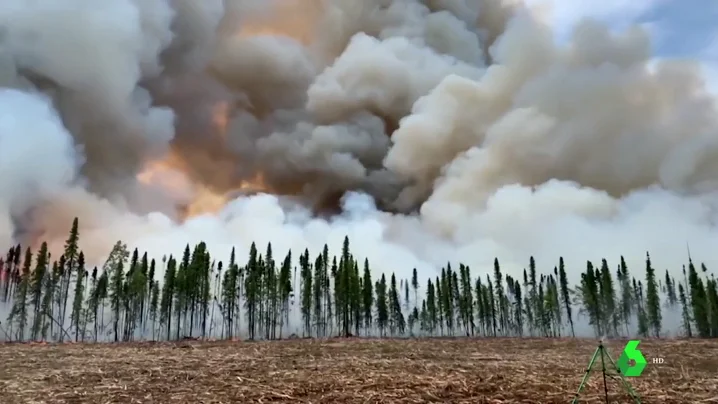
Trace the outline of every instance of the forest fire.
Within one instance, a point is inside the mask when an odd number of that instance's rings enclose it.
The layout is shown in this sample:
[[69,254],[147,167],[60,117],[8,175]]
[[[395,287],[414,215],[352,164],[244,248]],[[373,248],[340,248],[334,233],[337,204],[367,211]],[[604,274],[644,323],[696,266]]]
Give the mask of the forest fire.
[[[246,189],[262,190],[266,188],[260,175],[250,181],[243,181],[225,192],[219,192],[198,181],[194,180],[190,174],[191,162],[172,149],[163,159],[150,161],[138,175],[137,180],[145,185],[157,187],[164,190],[178,200],[176,209],[179,219],[183,221],[189,218],[205,214],[217,213],[230,201],[230,195]],[[212,128],[226,140],[228,126],[233,112],[229,102],[220,102],[212,107]]]
[[231,116],[232,111],[228,102],[220,102],[215,105],[212,109],[212,122],[214,126],[222,135],[226,139],[227,130]]
[[258,192],[268,190],[261,173],[250,180],[246,180],[224,193],[214,191],[205,185],[191,181],[184,163],[175,153],[170,153],[166,158],[150,162],[146,167],[137,177],[138,181],[146,185],[157,187],[164,190],[169,194],[175,196],[179,200],[176,206],[178,216],[181,221],[204,214],[218,213],[231,200],[231,195],[243,192]]
[[182,220],[185,220],[192,217],[210,213],[217,213],[222,210],[227,203],[231,201],[231,196],[240,193],[258,192],[268,190],[260,174],[254,179],[242,182],[238,187],[234,188],[228,192],[221,194],[213,191],[202,185],[197,186],[195,194],[191,202],[185,205],[180,208]]
[[305,44],[310,43],[315,34],[316,26],[322,10],[322,2],[315,0],[288,0],[274,6],[275,9],[270,18],[256,18],[244,22],[238,34],[239,38],[257,36],[283,36],[292,38]]

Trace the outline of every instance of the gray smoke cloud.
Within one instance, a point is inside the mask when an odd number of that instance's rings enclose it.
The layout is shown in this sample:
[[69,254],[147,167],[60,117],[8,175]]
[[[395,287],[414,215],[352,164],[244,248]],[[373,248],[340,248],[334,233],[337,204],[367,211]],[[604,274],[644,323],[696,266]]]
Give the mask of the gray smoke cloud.
[[[645,251],[651,252],[655,264],[676,274],[686,259],[687,242],[696,258],[713,268],[718,261],[708,255],[716,241],[718,118],[714,96],[707,92],[697,61],[652,61],[649,35],[638,27],[617,34],[593,20],[578,24],[568,44],[559,46],[552,39],[551,29],[521,3],[497,0],[213,0],[116,0],[93,3],[81,0],[5,1],[0,7],[0,170],[0,249],[19,241],[47,239],[60,245],[74,215],[80,217],[83,248],[92,262],[100,262],[118,238],[155,256],[180,252],[186,243],[205,241],[219,258],[235,247],[243,255],[251,242],[272,242],[276,251],[338,247],[346,233],[353,241],[356,255],[370,257],[376,272],[394,272],[406,279],[415,266],[424,280],[449,260],[462,260],[479,273],[490,269],[494,256],[516,277],[534,255],[542,270],[550,270],[563,255],[575,281],[586,260],[608,259],[613,267],[622,253],[636,274],[641,273]],[[196,198],[200,190],[234,195],[219,212],[181,221],[175,208]],[[172,166],[144,182],[137,179],[149,163],[164,159]]]

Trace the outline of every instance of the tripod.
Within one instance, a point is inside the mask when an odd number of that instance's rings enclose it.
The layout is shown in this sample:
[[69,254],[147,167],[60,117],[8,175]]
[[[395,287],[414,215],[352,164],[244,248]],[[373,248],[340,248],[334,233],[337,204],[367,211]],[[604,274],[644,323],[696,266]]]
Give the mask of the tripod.
[[[633,400],[635,404],[641,404],[641,400],[625,378],[621,373],[618,367],[604,346],[601,340],[590,361],[580,385],[573,399],[572,404],[578,404],[579,396],[585,386],[597,358],[600,356],[601,364],[601,370],[603,377],[603,381],[606,404],[609,404],[608,391],[607,376],[615,377],[616,375],[620,378],[621,384],[624,389]],[[615,374],[611,374],[606,367],[606,358],[610,363],[611,367],[615,372]]]

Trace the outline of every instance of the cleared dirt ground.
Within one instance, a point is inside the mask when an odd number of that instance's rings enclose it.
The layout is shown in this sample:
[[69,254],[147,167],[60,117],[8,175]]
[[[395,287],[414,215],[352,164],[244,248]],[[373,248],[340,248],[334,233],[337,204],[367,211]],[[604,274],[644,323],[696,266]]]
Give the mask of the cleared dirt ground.
[[[29,345],[25,344],[0,345],[0,404],[66,403],[402,403],[569,403],[598,343],[594,340],[490,339],[361,340],[334,339],[325,341],[298,340],[269,342],[190,342],[174,343]],[[653,341],[645,340],[639,346],[650,362],[643,375],[629,380],[645,403],[718,403],[718,341]],[[605,402],[599,363],[580,402]],[[609,380],[611,403],[631,403],[615,381]],[[607,345],[615,360],[623,348],[625,341],[611,341]],[[665,364],[655,365],[650,363],[652,357],[663,357]]]

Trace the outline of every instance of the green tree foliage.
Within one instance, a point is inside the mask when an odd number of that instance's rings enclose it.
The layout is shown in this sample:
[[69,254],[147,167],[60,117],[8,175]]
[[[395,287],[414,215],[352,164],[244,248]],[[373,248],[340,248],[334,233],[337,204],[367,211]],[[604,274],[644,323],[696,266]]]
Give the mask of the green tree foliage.
[[701,278],[696,270],[692,260],[689,260],[689,274],[688,276],[690,288],[690,303],[692,310],[692,317],[695,323],[695,328],[699,337],[706,338],[710,336],[710,331],[711,327],[710,323],[708,299],[703,279]]
[[30,268],[32,264],[32,253],[29,247],[25,252],[22,268],[17,276],[17,285],[16,292],[13,299],[14,303],[8,317],[8,322],[17,327],[15,337],[18,341],[24,341],[28,319],[28,292],[30,288],[30,281],[31,277]]
[[661,333],[662,319],[660,301],[655,271],[651,264],[650,255],[647,252],[646,257],[646,308],[647,320],[652,331],[654,337],[659,337]]
[[[61,285],[60,295],[58,301],[60,305],[59,318],[59,326],[61,330],[64,329],[69,291],[73,276],[77,276],[77,262],[79,258],[79,222],[77,216],[73,221],[69,235],[65,243],[64,253],[61,258],[64,259],[64,265],[59,268],[62,274],[60,279]],[[60,332],[60,342],[62,342],[65,332]]]
[[108,258],[103,267],[104,272],[108,274],[108,290],[113,317],[113,324],[114,342],[119,341],[120,322],[122,319],[123,302],[125,299],[125,292],[124,288],[125,276],[124,269],[125,261],[129,255],[126,245],[119,240],[114,246]]
[[42,297],[44,286],[47,281],[48,273],[48,266],[49,256],[47,243],[43,241],[37,254],[35,267],[31,275],[30,288],[30,297],[33,308],[34,318],[31,333],[31,339],[37,341],[42,332],[44,320],[46,316],[42,306],[43,301]]
[[599,293],[599,288],[597,272],[595,271],[591,262],[587,262],[587,268],[585,272],[581,274],[581,284],[577,287],[583,310],[588,316],[589,322],[593,327],[596,336],[601,336],[603,331],[602,326],[602,322],[601,297]]
[[85,260],[84,253],[80,252],[77,259],[76,278],[74,290],[74,295],[71,314],[71,327],[74,327],[75,342],[78,342],[84,333],[84,302],[85,284],[84,282],[87,275],[85,267]]
[[681,303],[682,309],[682,315],[683,325],[684,331],[689,338],[693,336],[691,322],[690,310],[685,291],[682,284],[679,284],[679,299]]
[[0,303],[9,305],[8,321],[2,325],[2,335],[13,340],[60,341],[71,339],[78,341],[127,341],[137,339],[223,338],[276,339],[299,334],[309,337],[368,335],[393,336],[421,335],[465,336],[530,336],[555,337],[576,334],[576,322],[588,322],[597,336],[665,336],[662,324],[665,310],[681,310],[684,336],[718,338],[718,283],[703,263],[697,266],[689,256],[682,280],[676,281],[667,270],[664,276],[657,276],[650,256],[646,253],[645,274],[632,276],[623,257],[619,257],[615,273],[610,270],[609,259],[601,259],[599,267],[588,261],[582,273],[574,273],[579,282],[571,287],[564,259],[545,273],[533,257],[518,279],[505,272],[497,258],[489,268],[479,268],[476,274],[464,263],[447,263],[434,277],[421,281],[416,267],[407,272],[375,273],[367,257],[357,257],[347,236],[335,256],[326,245],[312,257],[308,248],[297,256],[285,250],[280,261],[271,242],[260,248],[253,242],[244,257],[239,257],[236,248],[231,248],[225,262],[222,257],[210,255],[210,247],[203,242],[185,246],[181,256],[165,256],[157,262],[139,248],[130,251],[123,241],[116,242],[103,265],[88,271],[76,219],[58,257],[51,256],[47,243],[40,244],[35,254],[28,248],[14,245],[0,261]]
[[617,278],[620,285],[621,294],[620,301],[620,314],[621,320],[625,326],[626,335],[629,335],[629,327],[632,315],[634,311],[635,301],[634,291],[631,285],[631,277],[623,256],[620,257],[620,263],[617,272]]
[[[573,319],[573,311],[571,305],[570,290],[568,286],[568,282],[563,257],[561,257],[559,261],[559,279],[560,283],[561,297],[563,302],[570,328],[572,337],[575,337],[575,333]],[[526,275],[525,270],[524,272],[524,277]]]
[[171,255],[167,261],[160,302],[160,324],[166,327],[167,339],[170,339],[174,307],[176,282],[176,270],[177,264],[175,259]]

